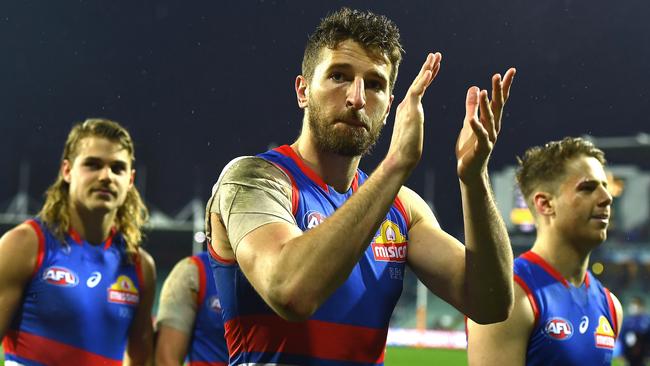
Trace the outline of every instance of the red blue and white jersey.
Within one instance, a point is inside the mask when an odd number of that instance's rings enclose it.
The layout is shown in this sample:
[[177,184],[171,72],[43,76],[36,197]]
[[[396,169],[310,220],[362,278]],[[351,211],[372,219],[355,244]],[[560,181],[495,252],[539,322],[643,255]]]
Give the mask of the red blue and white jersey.
[[190,366],[223,366],[228,364],[228,352],[224,335],[224,330],[220,300],[217,295],[216,285],[210,267],[209,256],[207,252],[202,252],[195,256],[190,257],[198,269],[199,286],[199,290],[197,302],[198,306],[192,335],[188,350],[188,361]]
[[[389,321],[402,290],[408,243],[408,218],[400,201],[396,199],[366,250],[344,284],[334,292],[309,320],[301,322],[289,322],[276,315],[251,286],[236,262],[223,260],[211,250],[211,261],[222,305],[226,339],[230,355],[230,365],[280,364],[287,365],[382,365]],[[258,156],[271,162],[287,173],[292,183],[292,211],[298,225],[304,231],[311,229],[333,214],[337,208],[344,204],[368,177],[358,169],[350,190],[341,194],[330,187],[298,157],[291,147],[285,145]]]
[[535,315],[535,323],[529,339],[526,357],[526,365],[590,366],[611,364],[617,329],[617,317],[610,292],[588,271],[582,286],[576,287],[570,283],[543,259],[532,251],[528,251],[516,259],[514,265],[514,279],[527,294]]
[[31,280],[24,290],[22,304],[15,315],[3,341],[6,360],[23,365],[121,365],[131,324],[140,300],[142,277],[138,259],[134,264],[127,261],[126,246],[121,236],[113,231],[108,239],[101,245],[90,245],[71,230],[66,243],[62,243],[37,219],[26,221],[36,231],[39,241],[37,263]]

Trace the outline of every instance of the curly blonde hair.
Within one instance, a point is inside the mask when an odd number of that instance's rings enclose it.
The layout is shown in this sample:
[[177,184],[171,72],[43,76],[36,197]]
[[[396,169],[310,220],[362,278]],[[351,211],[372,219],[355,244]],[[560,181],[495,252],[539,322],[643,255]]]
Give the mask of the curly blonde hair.
[[[128,152],[132,165],[135,160],[134,145],[129,132],[117,122],[106,119],[93,118],[77,124],[72,128],[67,138],[62,155],[61,161],[67,160],[71,162],[76,158],[81,141],[88,137],[101,137],[117,143]],[[149,216],[148,211],[134,184],[128,192],[124,203],[118,209],[114,225],[117,230],[121,233],[126,243],[126,250],[130,260],[136,256],[143,237],[142,229]],[[65,237],[70,227],[69,184],[63,178],[60,171],[55,181],[47,190],[45,194],[45,202],[38,215],[45,224],[61,242],[65,244]]]

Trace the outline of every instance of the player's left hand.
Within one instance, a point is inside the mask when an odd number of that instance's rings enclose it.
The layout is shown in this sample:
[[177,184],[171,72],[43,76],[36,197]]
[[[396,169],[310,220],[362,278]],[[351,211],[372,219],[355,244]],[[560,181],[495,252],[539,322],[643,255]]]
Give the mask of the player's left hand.
[[468,89],[466,100],[466,113],[462,127],[456,143],[457,173],[460,179],[465,183],[473,179],[479,179],[487,171],[487,163],[501,127],[501,121],[503,108],[509,96],[510,89],[516,70],[510,67],[502,79],[500,74],[495,74],[492,78],[492,101],[489,100],[487,90],[480,90],[475,85]]

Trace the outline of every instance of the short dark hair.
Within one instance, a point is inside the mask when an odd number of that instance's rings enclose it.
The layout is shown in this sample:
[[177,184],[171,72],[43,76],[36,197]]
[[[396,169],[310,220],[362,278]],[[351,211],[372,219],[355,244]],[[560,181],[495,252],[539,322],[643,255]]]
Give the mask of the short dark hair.
[[355,10],[344,7],[322,19],[319,25],[309,37],[305,50],[302,63],[302,73],[308,80],[312,79],[315,68],[319,61],[321,51],[324,47],[335,48],[342,42],[349,39],[358,43],[368,50],[380,51],[386,55],[391,64],[391,70],[389,82],[390,87],[392,91],[404,50],[401,44],[399,30],[393,21],[382,15],[378,15],[368,11]]
[[519,165],[516,175],[517,182],[522,193],[529,205],[531,197],[535,190],[541,187],[545,187],[546,189],[555,190],[560,180],[566,173],[566,163],[575,158],[582,156],[592,157],[596,159],[604,166],[606,162],[604,152],[596,147],[592,142],[579,137],[566,137],[559,141],[552,141],[542,146],[535,146],[525,151],[523,158],[517,157]]

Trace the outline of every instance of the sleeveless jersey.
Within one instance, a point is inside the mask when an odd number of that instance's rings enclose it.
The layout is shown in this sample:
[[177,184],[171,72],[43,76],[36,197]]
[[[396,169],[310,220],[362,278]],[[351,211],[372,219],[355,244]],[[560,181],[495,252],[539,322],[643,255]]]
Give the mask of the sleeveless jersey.
[[587,365],[610,365],[615,344],[617,327],[616,313],[610,292],[588,271],[581,287],[574,287],[543,259],[532,251],[528,251],[516,259],[514,265],[515,280],[527,294],[535,315],[535,324],[531,333],[526,354],[526,366],[539,365],[570,366]]
[[223,320],[221,316],[221,306],[220,301],[217,295],[216,285],[210,267],[209,256],[207,252],[203,252],[190,258],[198,268],[199,288],[197,314],[195,320],[192,337],[188,349],[188,360],[190,366],[220,366],[227,365],[228,361],[228,353],[224,336]]
[[[372,241],[344,284],[327,299],[310,319],[302,322],[289,322],[276,315],[255,291],[242,272],[236,262],[222,259],[210,247],[211,261],[222,303],[226,337],[232,365],[278,364],[301,365],[382,365],[389,321],[402,289],[407,250],[408,219],[400,200],[396,199],[390,208]],[[298,226],[304,231],[313,228],[335,212],[368,177],[358,169],[350,190],[340,194],[324,183],[321,178],[302,161],[289,146],[285,145],[260,155],[287,173],[293,183],[292,210]],[[339,253],[331,252],[333,257]]]
[[15,315],[3,341],[6,360],[23,365],[121,365],[131,323],[140,300],[142,277],[138,259],[133,265],[127,261],[126,246],[121,235],[113,233],[102,245],[92,245],[82,240],[75,232],[71,231],[65,243],[61,243],[38,219],[26,221],[36,231],[39,241],[37,262],[32,279],[25,287],[21,306]]

